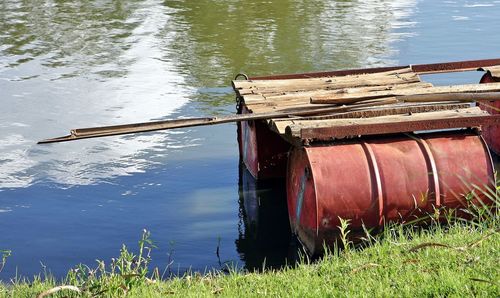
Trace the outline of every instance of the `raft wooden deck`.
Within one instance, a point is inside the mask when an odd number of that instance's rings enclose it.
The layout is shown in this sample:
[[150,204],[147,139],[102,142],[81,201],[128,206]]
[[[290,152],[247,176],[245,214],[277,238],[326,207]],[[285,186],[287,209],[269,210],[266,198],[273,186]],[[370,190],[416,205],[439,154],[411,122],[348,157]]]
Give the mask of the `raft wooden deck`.
[[[429,130],[469,127],[476,127],[499,122],[498,116],[494,116],[472,105],[474,96],[484,93],[500,91],[500,83],[441,86],[434,86],[428,82],[422,81],[419,75],[409,67],[380,72],[305,78],[235,80],[232,85],[244,108],[243,113],[257,113],[282,112],[289,113],[289,118],[264,120],[268,127],[290,143],[296,145],[307,144],[311,141],[328,141],[365,135],[383,134]],[[304,117],[294,116],[294,112],[333,106],[345,107],[347,111]],[[430,102],[400,102],[397,97],[406,96],[422,96],[430,95]],[[470,103],[454,102],[453,95],[460,93],[471,93]],[[500,67],[494,66],[484,70],[498,75]]]

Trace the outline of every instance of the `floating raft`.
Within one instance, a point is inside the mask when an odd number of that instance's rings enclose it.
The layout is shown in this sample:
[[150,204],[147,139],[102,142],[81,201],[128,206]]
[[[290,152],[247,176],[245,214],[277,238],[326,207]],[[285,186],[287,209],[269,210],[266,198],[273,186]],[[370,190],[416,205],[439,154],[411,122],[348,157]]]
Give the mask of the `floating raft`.
[[[260,77],[232,81],[238,100],[238,112],[243,114],[279,112],[289,114],[288,118],[280,118],[240,122],[238,129],[240,156],[250,173],[257,179],[286,177],[288,210],[292,230],[312,254],[321,253],[324,244],[333,245],[338,234],[339,218],[350,219],[352,228],[361,230],[363,223],[370,227],[379,227],[390,221],[408,221],[432,212],[436,208],[460,208],[465,206],[464,195],[475,189],[475,202],[491,203],[481,192],[492,186],[494,177],[492,161],[488,147],[500,154],[500,101],[495,100],[500,88],[500,60],[464,62],[370,69],[360,69],[321,73]],[[421,79],[420,74],[470,70],[478,69],[485,72],[479,84],[436,86]]]

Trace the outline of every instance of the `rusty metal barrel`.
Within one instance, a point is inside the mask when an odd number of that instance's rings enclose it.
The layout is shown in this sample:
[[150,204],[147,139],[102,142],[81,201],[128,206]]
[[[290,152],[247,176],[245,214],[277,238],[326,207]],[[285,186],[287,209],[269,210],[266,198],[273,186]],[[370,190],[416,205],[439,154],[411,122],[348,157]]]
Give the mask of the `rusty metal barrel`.
[[[490,149],[498,155],[500,155],[500,125],[493,125],[484,127],[482,131],[482,135],[484,138]],[[482,109],[487,111],[491,114],[500,114],[500,101],[480,101],[478,106]],[[500,82],[500,77],[494,75],[489,71],[484,74],[479,83],[495,83]]]
[[467,204],[464,197],[475,187],[480,189],[492,184],[494,172],[491,157],[484,140],[474,132],[461,132],[403,135],[297,148],[291,150],[288,164],[287,187],[287,196],[289,216],[292,229],[311,254],[321,253],[324,244],[332,245],[338,237],[340,218],[350,220],[350,229],[361,230],[363,223],[367,228],[380,227],[389,222],[402,222],[412,220],[427,213],[432,213],[439,207],[460,208]]

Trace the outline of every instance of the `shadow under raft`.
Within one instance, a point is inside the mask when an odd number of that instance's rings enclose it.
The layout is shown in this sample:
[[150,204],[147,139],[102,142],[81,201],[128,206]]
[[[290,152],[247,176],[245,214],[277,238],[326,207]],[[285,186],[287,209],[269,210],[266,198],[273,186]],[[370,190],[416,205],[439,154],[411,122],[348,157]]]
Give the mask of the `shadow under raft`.
[[[494,185],[494,169],[490,150],[500,154],[500,59],[347,70],[327,72],[247,78],[233,81],[240,114],[286,113],[289,117],[241,122],[237,127],[241,160],[256,179],[282,178],[286,180],[287,207],[291,230],[311,254],[321,254],[324,244],[332,245],[338,237],[340,219],[349,219],[351,229],[361,231],[363,224],[370,228],[380,227],[389,222],[406,222],[433,212],[437,208],[462,208],[471,203],[493,203],[481,192]],[[472,70],[485,72],[479,84],[436,86],[421,79],[420,74],[446,73]],[[465,199],[474,190],[472,200]]]

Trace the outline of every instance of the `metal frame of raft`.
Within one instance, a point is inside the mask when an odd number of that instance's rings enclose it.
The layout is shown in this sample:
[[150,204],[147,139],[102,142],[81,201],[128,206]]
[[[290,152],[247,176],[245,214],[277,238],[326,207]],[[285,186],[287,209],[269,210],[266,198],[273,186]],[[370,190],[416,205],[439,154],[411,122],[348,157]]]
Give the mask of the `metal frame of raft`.
[[[391,221],[410,221],[441,208],[460,208],[466,206],[464,195],[475,189],[473,203],[493,203],[480,192],[485,191],[494,183],[493,164],[488,147],[500,154],[500,94],[497,90],[500,86],[500,59],[483,60],[300,74],[252,77],[233,81],[233,87],[237,95],[239,113],[244,115],[261,114],[272,112],[288,113],[289,117],[238,122],[238,133],[240,156],[250,173],[257,179],[286,177],[287,201],[291,229],[311,254],[321,254],[324,244],[332,245],[338,237],[339,218],[349,219],[353,235],[365,225],[369,228],[378,228]],[[480,84],[437,87],[421,81],[418,74],[443,73],[470,70],[485,71]],[[304,117],[296,112],[332,107],[356,107],[340,112],[312,113]],[[471,102],[477,102],[478,107],[471,106]]]

